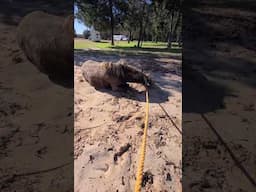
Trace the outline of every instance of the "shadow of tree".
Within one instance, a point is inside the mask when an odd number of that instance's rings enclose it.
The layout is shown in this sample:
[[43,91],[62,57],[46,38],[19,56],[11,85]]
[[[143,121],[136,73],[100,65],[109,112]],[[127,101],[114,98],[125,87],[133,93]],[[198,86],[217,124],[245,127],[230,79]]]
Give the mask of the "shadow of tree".
[[102,40],[97,42],[98,43],[104,44],[109,43],[108,41],[107,41]]
[[182,49],[180,48],[158,48],[142,47],[141,48],[135,47],[125,47],[119,46],[115,46],[113,47],[109,47],[113,49],[124,50],[140,51],[158,52],[165,52],[169,53],[167,52],[174,53],[181,53]]
[[225,108],[224,101],[224,97],[228,96],[232,96],[228,89],[227,88],[207,79],[202,73],[189,67],[184,67],[183,70],[183,74],[186,78],[183,79],[183,84],[185,85],[183,88],[183,107],[182,111],[186,113],[205,113],[215,111],[219,109],[223,109]]
[[93,56],[95,57],[99,55],[102,57],[106,56],[127,57],[138,57],[143,58],[141,57],[148,58],[155,58],[160,56],[162,58],[170,58],[178,60],[181,60],[181,53],[170,53],[164,54],[166,53],[160,54],[162,53],[156,53],[148,51],[148,52],[130,51],[123,51],[120,49],[115,49],[117,50],[112,49],[106,50],[108,49],[98,49],[100,50],[92,49],[74,49],[74,52],[81,55]]
[[[236,18],[226,16],[226,17],[208,13],[203,13],[192,10],[190,12],[190,18],[184,17],[184,22],[188,25],[184,25],[184,30],[189,31],[184,36],[184,40],[186,44],[183,48],[183,83],[184,81],[183,92],[184,112],[193,112],[197,113],[202,112],[212,112],[218,109],[223,109],[223,99],[228,96],[233,96],[228,88],[215,82],[206,79],[206,76],[213,77],[220,80],[238,80],[242,83],[254,87],[256,86],[256,79],[251,77],[255,76],[256,68],[251,58],[246,55],[245,56],[230,54],[238,48],[244,51],[248,50],[253,51],[251,47],[255,47],[256,39],[254,35],[247,35],[255,31],[251,30],[246,31],[240,30],[240,25],[245,19],[252,30],[251,20],[250,22],[247,17],[237,21],[236,22],[240,24],[232,24],[228,29],[224,23],[233,23],[229,21]],[[215,27],[215,25],[210,25],[213,21],[218,23],[222,22],[219,27]],[[202,106],[202,110],[198,109],[198,106]],[[191,17],[195,19],[191,23]],[[223,49],[223,44],[227,45]],[[221,54],[216,57],[216,53]]]

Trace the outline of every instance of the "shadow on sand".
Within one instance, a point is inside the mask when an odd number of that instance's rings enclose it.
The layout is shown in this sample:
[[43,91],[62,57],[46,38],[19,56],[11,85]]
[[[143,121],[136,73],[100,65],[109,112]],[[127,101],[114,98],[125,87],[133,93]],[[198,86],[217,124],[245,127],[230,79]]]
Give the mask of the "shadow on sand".
[[183,109],[182,111],[186,113],[204,113],[216,111],[216,110],[225,108],[224,99],[227,95],[232,96],[227,88],[207,79],[202,73],[198,71],[191,68],[188,69],[186,68],[183,69],[183,74],[186,78],[182,79],[185,86],[183,88]]
[[[119,91],[114,91],[107,89],[95,89],[98,91],[102,92],[107,93],[115,97],[120,98],[124,97],[125,98],[142,102],[145,102],[145,91],[138,91],[138,90],[130,86],[124,89],[120,89]],[[151,87],[150,87],[148,91],[149,91],[149,102],[152,103],[162,103],[168,101],[168,97],[170,96],[170,93],[160,88],[159,86],[155,85]]]
[[71,75],[70,77],[66,78],[54,78],[50,76],[48,76],[49,80],[54,83],[58,85],[66,88],[73,89],[74,87],[74,76]]

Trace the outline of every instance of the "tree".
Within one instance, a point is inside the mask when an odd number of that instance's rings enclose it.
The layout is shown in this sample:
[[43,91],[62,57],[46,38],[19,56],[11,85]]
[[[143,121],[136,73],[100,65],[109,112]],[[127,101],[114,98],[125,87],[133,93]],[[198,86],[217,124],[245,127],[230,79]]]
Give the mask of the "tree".
[[124,25],[122,25],[125,31],[127,31],[129,37],[128,40],[128,44],[132,39],[133,41],[133,36],[136,32],[137,29],[139,25],[140,19],[139,20],[140,16],[138,9],[139,5],[137,0],[128,0],[125,6],[124,5],[125,9],[123,11],[124,15],[122,23]]
[[112,0],[109,0],[109,8],[110,14],[111,28],[111,44],[113,47],[114,43],[114,23],[113,8],[113,4]]
[[153,40],[156,42],[161,41],[168,42],[168,47],[170,47],[173,40],[180,41],[181,39],[181,23],[182,19],[181,8],[181,0],[75,0],[75,4],[78,8],[77,18],[81,20],[88,26],[94,26],[95,29],[100,30],[103,38],[111,39],[111,44],[114,45],[114,40],[113,38],[114,32],[125,34],[129,36],[128,43],[133,39],[138,39],[137,47],[141,47],[144,40]]
[[[182,0],[174,0],[170,1],[167,1],[166,6],[167,11],[168,9],[169,14],[171,17],[171,21],[169,25],[168,40],[168,47],[171,47],[171,45],[174,35],[177,39],[177,30],[179,26],[180,24],[181,26],[181,19],[182,15],[181,14],[181,10]],[[180,32],[181,34],[181,29]],[[180,37],[180,34],[179,35]]]
[[[82,21],[87,25],[92,26],[96,29],[100,31],[102,31],[106,33],[111,32],[111,44],[114,45],[114,37],[113,39],[115,26],[119,24],[120,18],[122,15],[123,8],[122,6],[124,5],[125,1],[121,0],[75,0],[75,5],[78,9],[78,14],[77,12],[76,17]],[[117,21],[119,22],[115,22],[115,20]]]
[[170,16],[168,11],[166,8],[166,1],[154,1],[152,15],[152,29],[153,37],[155,42],[162,41],[166,41],[166,36],[168,32],[168,26],[170,22]]

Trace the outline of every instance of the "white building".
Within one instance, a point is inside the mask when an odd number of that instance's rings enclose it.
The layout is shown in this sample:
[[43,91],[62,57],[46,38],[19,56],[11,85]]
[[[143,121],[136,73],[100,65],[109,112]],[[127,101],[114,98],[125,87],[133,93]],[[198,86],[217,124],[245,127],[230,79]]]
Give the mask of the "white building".
[[128,40],[127,36],[123,35],[114,35],[114,40],[117,41],[127,41]]
[[93,41],[97,41],[95,42],[100,41],[101,41],[101,39],[100,32],[96,31],[93,26],[92,26],[90,30],[90,33],[89,40]]

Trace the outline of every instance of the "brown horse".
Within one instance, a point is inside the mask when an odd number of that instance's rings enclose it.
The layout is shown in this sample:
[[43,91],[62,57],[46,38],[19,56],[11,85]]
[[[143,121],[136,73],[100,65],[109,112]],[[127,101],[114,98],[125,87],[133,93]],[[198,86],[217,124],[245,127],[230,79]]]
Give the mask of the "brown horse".
[[146,86],[150,86],[152,82],[148,76],[146,75],[141,71],[131,66],[123,64],[110,62],[98,62],[90,60],[87,60],[82,66],[82,72],[85,79],[88,82],[97,89],[104,88],[110,88],[114,91],[128,86],[127,82],[131,82],[140,83]]
[[20,23],[17,30],[17,40],[20,47],[23,51],[28,59],[42,72],[46,73],[49,77],[54,79],[59,78],[73,78],[74,71],[73,62],[73,38],[74,34],[73,25],[73,16],[69,16],[65,18],[53,15],[48,14],[41,11],[35,11],[27,15],[26,15]]

